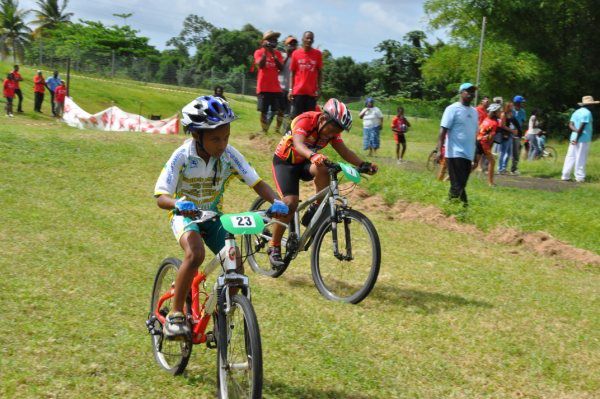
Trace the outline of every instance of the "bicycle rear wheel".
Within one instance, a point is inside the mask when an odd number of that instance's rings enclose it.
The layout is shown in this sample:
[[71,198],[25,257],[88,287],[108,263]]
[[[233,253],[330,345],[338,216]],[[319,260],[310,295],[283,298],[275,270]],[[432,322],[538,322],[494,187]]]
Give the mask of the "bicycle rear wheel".
[[[179,375],[185,370],[192,352],[192,342],[188,339],[177,341],[168,340],[162,336],[162,325],[157,318],[154,322],[155,330],[160,333],[151,335],[153,352],[155,359],[161,368],[174,375]],[[161,264],[156,275],[152,292],[150,308],[150,317],[155,316],[155,311],[161,296],[173,289],[176,276],[181,264],[180,259],[170,258],[166,258]],[[162,303],[159,313],[165,317],[172,308],[172,297]]]
[[231,311],[226,315],[224,307],[224,300],[222,300],[215,318],[216,322],[217,352],[217,379],[218,395],[219,399],[234,398],[241,398],[258,399],[262,397],[262,384],[263,380],[261,339],[256,315],[250,301],[245,296],[237,294],[231,300]]
[[[280,269],[276,270],[272,268],[269,259],[267,252],[269,242],[272,236],[272,227],[270,226],[265,228],[261,234],[244,235],[242,246],[242,252],[247,258],[249,264],[253,271],[259,274],[271,277],[279,277],[286,270],[287,265]],[[259,197],[252,204],[250,211],[265,210],[269,208],[270,204],[266,201]],[[286,245],[288,234],[287,228],[282,240],[281,252],[284,259],[286,255]]]
[[318,290],[326,299],[356,304],[366,298],[375,285],[379,272],[381,257],[380,241],[374,226],[366,216],[356,210],[346,209],[340,211],[343,220],[337,224],[337,237],[339,253],[339,257],[335,256],[333,246],[332,224],[328,221],[322,225],[316,233],[311,258],[311,268],[313,280]]
[[427,170],[432,172],[436,170],[438,170],[437,169],[439,165],[436,159],[437,157],[437,153],[434,149],[434,151],[431,151],[428,157],[426,165]]

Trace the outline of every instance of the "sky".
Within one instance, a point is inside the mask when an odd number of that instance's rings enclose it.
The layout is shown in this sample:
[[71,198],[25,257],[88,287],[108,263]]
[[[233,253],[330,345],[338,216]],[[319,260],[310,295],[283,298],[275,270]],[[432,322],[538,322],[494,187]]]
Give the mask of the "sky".
[[[401,40],[406,33],[413,30],[425,30],[429,42],[436,42],[438,38],[447,39],[445,32],[428,30],[426,17],[422,7],[425,0],[370,0],[366,1],[320,0],[164,0],[122,0],[118,2],[111,0],[70,0],[66,11],[74,13],[73,21],[80,19],[100,21],[108,25],[123,24],[123,20],[112,13],[134,13],[126,22],[143,35],[150,38],[150,44],[162,50],[168,39],[179,34],[184,18],[190,14],[197,14],[218,27],[238,29],[248,22],[263,32],[270,29],[283,33],[282,37],[292,34],[298,38],[308,29],[315,33],[315,47],[332,51],[333,57],[350,56],[357,61],[369,61],[382,56],[373,49],[380,42],[387,39]],[[27,9],[37,9],[35,0],[19,0],[20,7]]]

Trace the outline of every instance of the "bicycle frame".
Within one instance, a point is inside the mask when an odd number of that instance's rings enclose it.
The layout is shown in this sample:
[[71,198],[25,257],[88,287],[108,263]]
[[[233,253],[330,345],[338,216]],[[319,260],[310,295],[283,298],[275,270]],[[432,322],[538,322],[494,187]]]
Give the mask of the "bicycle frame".
[[[225,245],[219,252],[204,268],[201,272],[197,272],[191,284],[191,307],[192,343],[197,344],[203,343],[207,341],[206,329],[210,320],[211,316],[214,312],[217,305],[217,299],[225,288],[225,312],[229,313],[231,306],[229,291],[229,286],[242,287],[242,293],[250,299],[250,290],[248,277],[244,275],[236,273],[237,263],[237,259],[239,252],[234,235],[228,233],[225,241]],[[218,277],[214,287],[210,294],[203,289],[207,276],[211,274],[219,265],[222,267],[223,273]],[[172,286],[171,289],[160,297],[154,315],[164,326],[165,318],[159,311],[165,301],[171,299],[174,295],[174,289]],[[205,296],[201,301],[201,295]]]

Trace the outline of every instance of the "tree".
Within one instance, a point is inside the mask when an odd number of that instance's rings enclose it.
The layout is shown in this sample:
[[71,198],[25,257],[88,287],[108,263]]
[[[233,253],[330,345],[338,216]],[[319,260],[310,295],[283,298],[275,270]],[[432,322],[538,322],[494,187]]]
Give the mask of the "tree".
[[69,23],[71,17],[75,14],[71,13],[66,13],[65,10],[68,4],[68,0],[63,0],[62,6],[59,6],[58,0],[37,0],[37,4],[39,9],[34,11],[36,18],[35,23],[37,27],[34,32],[34,36],[39,36],[42,31],[52,29],[63,23]]
[[365,86],[369,79],[369,68],[367,63],[357,63],[350,57],[345,56],[337,58],[333,58],[329,52],[325,50],[323,53],[324,65],[323,72],[324,76],[323,83],[323,91],[324,97],[350,97],[361,96],[365,94]]
[[194,14],[190,14],[185,19],[183,23],[183,28],[179,35],[170,39],[166,43],[167,46],[173,46],[183,53],[188,54],[189,49],[196,48],[210,36],[215,31],[216,27],[205,19]]
[[[486,41],[510,44],[516,51],[536,55],[548,69],[546,85],[547,90],[540,99],[547,102],[555,108],[563,109],[579,100],[584,93],[596,93],[600,91],[600,71],[597,66],[600,59],[600,36],[596,33],[600,22],[600,8],[597,0],[559,1],[535,0],[426,0],[425,9],[430,18],[430,25],[434,28],[448,27],[453,38],[460,43],[475,46],[479,36],[480,24],[483,16],[488,17]],[[484,53],[484,62],[490,57]]]
[[0,0],[0,53],[4,57],[12,52],[14,64],[18,63],[16,58],[23,59],[25,47],[30,41],[31,29],[25,23],[25,19],[29,12],[19,9],[18,0]]

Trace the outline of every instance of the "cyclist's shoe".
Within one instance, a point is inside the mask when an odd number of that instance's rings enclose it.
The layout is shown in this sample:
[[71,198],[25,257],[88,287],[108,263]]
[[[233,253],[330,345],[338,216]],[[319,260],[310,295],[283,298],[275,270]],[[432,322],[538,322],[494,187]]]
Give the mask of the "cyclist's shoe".
[[312,204],[308,206],[306,210],[301,219],[301,223],[304,227],[308,226],[317,210],[319,205],[316,203],[312,203]]
[[271,265],[274,269],[278,270],[282,268],[283,267],[285,263],[282,258],[281,253],[281,247],[279,246],[270,246],[267,251]]
[[186,317],[182,312],[174,312],[168,314],[165,318],[165,323],[163,327],[163,334],[167,339],[172,340],[183,340],[187,338],[191,335],[189,326],[187,322]]

